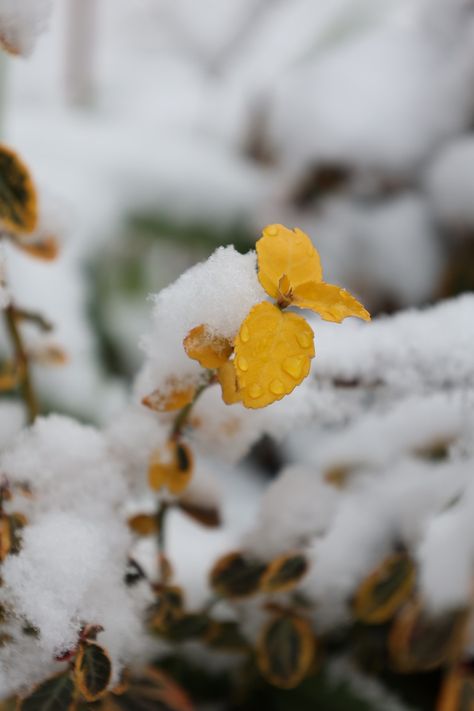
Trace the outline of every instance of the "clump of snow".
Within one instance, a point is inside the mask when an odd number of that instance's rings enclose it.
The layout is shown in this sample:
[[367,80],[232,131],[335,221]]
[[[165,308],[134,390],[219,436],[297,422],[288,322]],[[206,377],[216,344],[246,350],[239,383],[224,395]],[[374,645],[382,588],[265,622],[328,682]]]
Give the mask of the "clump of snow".
[[472,354],[474,346],[474,321],[472,317],[474,306],[474,298],[470,293],[440,303],[424,310],[407,310],[389,318],[379,318],[368,327],[352,321],[339,328],[334,328],[322,323],[313,322],[319,347],[312,371],[315,381],[358,382],[363,385],[387,385],[393,392],[406,393],[474,385],[474,373],[472,365]]
[[15,54],[28,55],[32,50],[38,35],[45,30],[53,7],[53,0],[0,0],[0,43]]
[[127,495],[121,466],[109,453],[106,438],[96,429],[82,425],[67,417],[55,415],[37,420],[34,426],[19,435],[1,458],[1,469],[13,483],[29,483],[37,497],[30,502],[25,502],[27,513],[36,516],[52,509],[74,511],[90,519],[101,519],[105,512],[119,505]]
[[233,247],[220,248],[205,262],[196,265],[183,274],[177,281],[154,297],[153,320],[153,331],[142,341],[147,358],[144,369],[138,377],[136,387],[137,394],[142,397],[157,388],[166,390],[172,382],[198,381],[202,372],[201,366],[186,355],[183,346],[183,339],[192,328],[205,323],[211,332],[226,338],[233,338],[253,305],[267,297],[257,279],[255,252],[240,255]]

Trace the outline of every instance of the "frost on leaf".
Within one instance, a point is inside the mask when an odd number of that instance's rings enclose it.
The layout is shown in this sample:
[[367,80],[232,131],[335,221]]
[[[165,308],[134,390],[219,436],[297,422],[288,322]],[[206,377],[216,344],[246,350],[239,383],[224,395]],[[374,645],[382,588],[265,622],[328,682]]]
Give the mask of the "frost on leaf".
[[191,451],[188,446],[182,443],[172,441],[167,444],[166,448],[162,448],[157,450],[152,454],[149,465],[148,475],[150,487],[156,491],[165,486],[172,493],[176,495],[181,493],[185,490],[191,479],[193,470],[193,459]]
[[22,162],[15,152],[5,146],[0,146],[0,227],[5,231],[15,234],[30,233],[36,228],[38,220],[37,198],[36,191],[27,166]]
[[230,340],[212,334],[204,323],[190,330],[183,342],[184,347],[187,354],[190,358],[198,361],[202,367],[209,369],[217,369],[226,363],[232,352],[233,348],[232,344]]
[[264,407],[292,392],[295,387],[300,384],[309,373],[311,361],[315,354],[313,330],[304,319],[294,313],[283,313],[275,306],[267,302],[263,302],[253,308],[243,323],[235,342],[235,366],[239,390],[243,404],[249,408],[259,408]]

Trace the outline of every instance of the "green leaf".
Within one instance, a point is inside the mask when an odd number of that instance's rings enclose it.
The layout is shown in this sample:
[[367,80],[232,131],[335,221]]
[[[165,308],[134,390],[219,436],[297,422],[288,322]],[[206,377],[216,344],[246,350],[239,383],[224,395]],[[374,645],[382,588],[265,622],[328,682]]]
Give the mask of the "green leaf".
[[247,557],[240,552],[233,552],[219,559],[211,571],[210,576],[210,585],[216,593],[224,597],[237,598],[247,597],[258,592],[263,573],[265,572],[267,566],[259,561]]
[[187,695],[167,674],[150,667],[140,674],[132,678],[125,692],[116,696],[112,694],[108,698],[107,708],[119,711],[194,711],[194,707]]
[[87,701],[94,701],[98,699],[106,693],[111,677],[112,668],[110,659],[105,649],[96,643],[86,640],[81,643],[76,657],[74,666],[76,683],[79,690]]
[[196,613],[190,613],[182,615],[179,619],[173,620],[166,629],[161,631],[162,636],[166,637],[170,641],[179,643],[190,640],[203,638],[207,632],[211,623],[207,615]]
[[455,659],[461,650],[468,616],[465,610],[449,611],[437,616],[429,615],[422,607],[419,601],[414,600],[407,604],[401,611],[395,620],[391,628],[388,641],[390,656],[398,672],[426,671],[434,669]]
[[284,554],[273,560],[263,575],[261,583],[261,591],[268,593],[284,592],[290,590],[298,584],[307,571],[308,565],[306,557],[300,553]]
[[35,688],[27,697],[19,700],[18,705],[18,711],[69,711],[72,707],[74,699],[75,685],[71,675],[68,671],[48,679]]
[[357,590],[353,603],[354,616],[359,620],[367,624],[381,624],[391,619],[412,594],[416,579],[416,569],[413,561],[405,552],[390,555],[364,580]]
[[257,660],[260,671],[264,678],[271,684],[284,689],[294,688],[302,681],[309,672],[315,657],[315,641],[309,621],[301,617],[285,615],[272,618],[263,629],[257,645]]

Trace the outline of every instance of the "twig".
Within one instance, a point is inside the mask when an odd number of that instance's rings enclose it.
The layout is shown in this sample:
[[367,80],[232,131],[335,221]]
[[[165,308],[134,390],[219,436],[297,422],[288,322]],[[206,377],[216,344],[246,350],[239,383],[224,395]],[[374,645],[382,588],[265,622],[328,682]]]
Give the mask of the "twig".
[[33,423],[39,413],[39,407],[32,380],[29,361],[18,324],[18,316],[14,306],[11,302],[4,310],[6,324],[14,349],[16,362],[22,375],[21,386],[22,396],[28,412],[28,419],[29,423]]

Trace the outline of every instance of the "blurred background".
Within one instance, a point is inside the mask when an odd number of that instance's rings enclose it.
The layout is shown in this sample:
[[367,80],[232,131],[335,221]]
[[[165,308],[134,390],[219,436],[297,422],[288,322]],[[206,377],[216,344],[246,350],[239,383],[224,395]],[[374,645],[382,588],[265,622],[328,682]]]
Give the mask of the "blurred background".
[[150,305],[145,298],[173,281],[186,267],[208,256],[220,244],[233,243],[243,252],[252,247],[263,226],[270,221],[299,226],[310,234],[321,253],[327,281],[343,284],[358,295],[375,315],[428,304],[474,287],[474,4],[473,0],[176,0],[64,0],[56,6],[50,30],[42,36],[33,55],[25,60],[2,59],[2,118],[4,139],[18,150],[32,169],[41,191],[44,224],[63,239],[63,256],[57,264],[39,264],[15,254],[10,276],[22,302],[31,300],[55,321],[57,338],[69,352],[69,365],[41,373],[43,396],[50,404],[89,420],[107,421],[127,398],[127,386],[143,359],[137,343],[148,324]]

